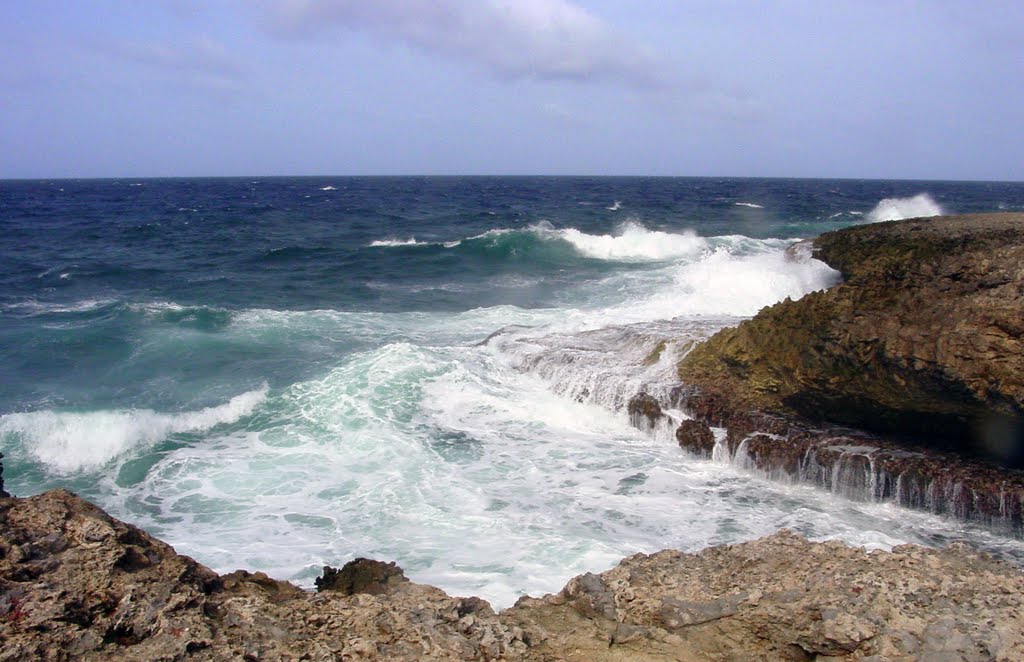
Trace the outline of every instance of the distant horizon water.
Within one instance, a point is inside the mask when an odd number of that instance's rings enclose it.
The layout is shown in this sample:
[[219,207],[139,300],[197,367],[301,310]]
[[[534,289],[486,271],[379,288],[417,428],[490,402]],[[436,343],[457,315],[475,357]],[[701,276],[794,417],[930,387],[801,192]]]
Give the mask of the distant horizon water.
[[917,177],[843,176],[755,175],[723,175],[705,174],[697,175],[663,174],[527,174],[523,173],[509,174],[478,173],[474,174],[440,173],[396,174],[384,173],[364,173],[360,174],[230,174],[208,175],[181,174],[169,175],[67,175],[45,176],[0,176],[0,182],[60,181],[159,180],[276,179],[345,178],[351,179],[378,178],[413,179],[418,178],[451,178],[468,179],[479,178],[608,179],[693,179],[724,180],[765,180],[810,181],[893,182],[927,184],[931,183],[946,184],[1015,184],[1024,183],[1024,179],[976,179]]

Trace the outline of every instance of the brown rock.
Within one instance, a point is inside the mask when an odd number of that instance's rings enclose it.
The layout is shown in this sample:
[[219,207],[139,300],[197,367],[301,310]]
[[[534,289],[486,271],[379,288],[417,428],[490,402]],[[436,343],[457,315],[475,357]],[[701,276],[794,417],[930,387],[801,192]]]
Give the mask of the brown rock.
[[761,310],[758,315],[734,328],[723,330],[688,354],[678,367],[681,379],[725,400],[729,409],[786,413],[925,440],[941,440],[945,446],[967,453],[985,453],[1006,464],[1024,463],[1024,218],[1024,213],[935,218],[860,226],[826,234],[814,241],[815,255],[843,273],[845,284]]
[[3,471],[3,463],[2,461],[3,457],[3,453],[0,453],[0,498],[10,497],[10,494],[4,490]]
[[340,570],[328,566],[324,566],[322,576],[315,579],[316,591],[338,591],[346,595],[353,595],[358,593],[375,594],[386,593],[397,584],[408,581],[403,572],[393,561],[389,563],[363,558],[357,558],[345,564]]
[[683,420],[676,431],[676,439],[681,447],[691,452],[705,456],[711,455],[715,445],[715,438],[709,426],[702,421],[694,420]]
[[630,400],[627,405],[627,411],[632,424],[636,427],[643,429],[648,429],[652,427],[665,416],[657,399],[646,393],[639,393]]
[[[498,615],[480,598],[453,598],[436,588],[407,581],[397,565],[361,559],[325,576],[335,589],[311,593],[257,572],[238,571],[221,577],[137,529],[112,518],[68,492],[54,491],[33,498],[0,500],[0,662],[19,660],[532,660],[652,661],[689,660],[931,659],[1024,660],[1024,576],[1020,569],[955,546],[942,551],[903,546],[890,553],[866,552],[833,542],[811,543],[786,531],[757,541],[686,554],[672,550],[631,556],[609,571],[576,576],[558,595],[523,599]],[[358,592],[369,586],[386,587],[386,592]]]

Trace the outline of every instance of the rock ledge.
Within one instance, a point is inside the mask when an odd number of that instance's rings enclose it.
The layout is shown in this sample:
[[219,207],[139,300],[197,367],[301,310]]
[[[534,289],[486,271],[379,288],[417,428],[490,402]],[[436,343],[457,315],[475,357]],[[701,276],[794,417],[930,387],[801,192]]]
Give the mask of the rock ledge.
[[395,565],[360,558],[339,571],[328,569],[317,594],[261,574],[242,571],[220,576],[138,529],[117,520],[65,490],[25,499],[0,499],[0,660],[610,660],[752,660],[871,659],[1024,660],[1024,576],[1020,569],[956,546],[941,551],[908,546],[873,554],[832,542],[815,544],[786,531],[761,540],[688,554],[670,550],[631,556],[606,573],[576,576],[559,594],[523,599],[499,615],[482,599],[451,597],[436,588],[408,581]]

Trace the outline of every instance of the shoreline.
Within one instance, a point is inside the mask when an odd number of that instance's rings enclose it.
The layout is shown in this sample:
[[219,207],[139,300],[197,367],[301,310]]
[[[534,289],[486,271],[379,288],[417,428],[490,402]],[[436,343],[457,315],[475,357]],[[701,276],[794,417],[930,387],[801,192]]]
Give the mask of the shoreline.
[[[609,571],[579,575],[557,594],[524,598],[497,614],[484,599],[451,597],[436,587],[410,582],[395,564],[363,559],[323,572],[314,593],[245,569],[220,575],[63,489],[25,498],[7,497],[0,465],[0,634],[6,642],[0,661],[37,658],[66,659],[497,659],[511,660],[829,659],[1012,659],[1024,657],[1024,571],[958,544],[939,550],[901,544],[890,552],[868,552],[836,542],[813,543],[784,530],[760,540],[714,547],[690,555],[672,550],[629,556]],[[672,419],[663,410],[677,409],[689,416],[673,433],[687,452],[731,461],[775,480],[806,482],[853,499],[884,501],[982,523],[1018,538],[1024,535],[1024,470],[1003,466],[1016,458],[1015,421],[1021,410],[1021,354],[1010,352],[1023,332],[1002,316],[1016,311],[1023,292],[1024,214],[1008,214],[905,221],[853,228],[824,235],[813,244],[844,273],[844,284],[776,305],[698,345],[679,362],[680,385],[663,401],[641,392],[626,407],[636,427],[661,429]],[[1010,421],[1000,454],[979,460],[979,446],[962,436],[989,412]],[[929,446],[921,435],[948,425],[945,436]],[[937,326],[927,300],[949,324]]]
[[862,225],[827,233],[810,242],[815,256],[842,272],[845,282],[794,301],[782,301],[694,346],[677,364],[682,384],[662,400],[638,393],[628,407],[635,426],[649,429],[666,423],[665,409],[679,409],[691,418],[675,430],[679,445],[695,455],[719,457],[777,480],[809,483],[857,500],[882,501],[980,523],[1019,538],[1024,534],[1024,416],[1024,326],[1020,322],[1024,275],[1024,213],[935,217]]
[[575,576],[558,594],[524,598],[497,614],[484,599],[451,597],[438,588],[409,581],[395,564],[358,558],[341,569],[325,568],[314,593],[245,569],[221,576],[135,527],[119,521],[67,491],[57,490],[28,498],[0,498],[0,632],[5,642],[0,661],[29,659],[226,660],[344,659],[349,660],[756,660],[865,659],[1014,659],[1024,656],[1024,633],[1018,628],[1024,609],[1024,573],[1018,568],[955,544],[941,551],[904,544],[890,552],[867,552],[835,542],[813,543],[784,530],[766,538],[687,554],[672,550],[630,556],[608,571]]

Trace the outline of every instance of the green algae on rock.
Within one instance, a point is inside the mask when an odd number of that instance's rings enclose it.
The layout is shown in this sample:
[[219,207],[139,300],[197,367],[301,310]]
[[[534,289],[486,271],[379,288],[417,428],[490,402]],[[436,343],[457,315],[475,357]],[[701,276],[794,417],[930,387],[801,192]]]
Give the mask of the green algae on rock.
[[845,283],[761,310],[754,318],[722,331],[694,349],[678,364],[681,380],[723,400],[730,408],[799,415],[879,432],[912,436],[918,441],[974,454],[984,453],[1006,464],[1020,464],[1024,457],[1024,213],[941,217],[865,225],[824,234],[813,241],[814,255],[843,273]]

